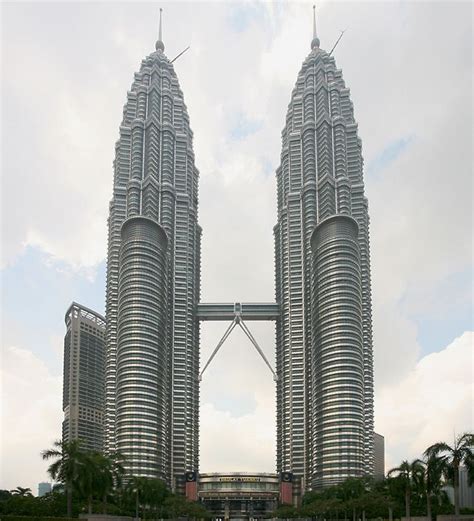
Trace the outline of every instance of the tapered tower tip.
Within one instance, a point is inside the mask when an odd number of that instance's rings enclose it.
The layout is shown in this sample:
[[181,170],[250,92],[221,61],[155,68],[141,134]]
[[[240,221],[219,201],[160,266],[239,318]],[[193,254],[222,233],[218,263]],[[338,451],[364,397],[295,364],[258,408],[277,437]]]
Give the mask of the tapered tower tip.
[[162,40],[162,8],[160,8],[159,25],[159,32],[158,39],[155,45],[155,49],[158,51],[164,52],[165,46],[164,48],[164,44]]
[[316,7],[317,6],[313,5],[313,38],[311,44],[311,49],[318,49],[320,45],[320,41],[318,37],[317,38],[316,19]]

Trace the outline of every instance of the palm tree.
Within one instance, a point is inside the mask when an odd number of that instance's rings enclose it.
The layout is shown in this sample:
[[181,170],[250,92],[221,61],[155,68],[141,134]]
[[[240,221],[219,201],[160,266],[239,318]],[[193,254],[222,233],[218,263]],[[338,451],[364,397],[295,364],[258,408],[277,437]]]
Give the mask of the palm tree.
[[48,472],[53,480],[63,482],[65,487],[67,500],[67,516],[72,518],[72,499],[73,491],[79,488],[80,481],[85,462],[85,454],[81,449],[79,440],[73,440],[69,442],[59,440],[54,443],[54,448],[42,451],[41,455],[44,460],[55,459],[48,469]]
[[388,510],[388,520],[391,521],[393,520],[393,509],[396,504],[392,492],[391,481],[397,478],[385,478],[381,481],[377,481],[374,485],[374,490],[375,494],[377,494],[379,499],[383,500],[384,504]]
[[152,513],[154,509],[155,513],[163,506],[165,500],[168,496],[168,491],[164,482],[157,478],[138,477],[133,476],[127,485],[126,490],[130,498],[134,498],[135,504],[135,511],[136,519],[139,519],[140,508],[142,515],[142,519],[145,519],[147,511],[148,512]]
[[10,491],[12,495],[23,497],[32,497],[31,489],[29,488],[24,488],[19,486],[15,489]]
[[136,521],[139,519],[139,514],[140,502],[143,501],[145,493],[144,488],[146,488],[145,482],[146,478],[139,477],[133,476],[129,482],[127,486],[127,491],[131,497],[134,497],[135,503],[135,515]]
[[101,487],[102,483],[101,475],[105,467],[107,458],[98,452],[89,452],[84,454],[83,465],[80,474],[78,485],[83,495],[87,498],[88,508],[88,514],[92,514],[92,502],[94,497]]
[[102,494],[103,506],[103,514],[107,514],[107,496],[115,489],[120,489],[122,486],[123,478],[125,471],[123,464],[124,456],[117,452],[113,452],[106,458],[104,460],[100,470],[101,478],[101,485],[100,489]]
[[459,472],[461,464],[467,467],[470,482],[474,481],[474,434],[470,433],[465,433],[456,438],[452,447],[444,442],[439,442],[432,445],[425,450],[424,455],[427,458],[432,458],[437,459],[444,475],[447,481],[453,485],[454,491],[455,516],[458,518],[460,513],[459,496]]
[[356,510],[357,502],[356,500],[362,496],[365,490],[365,484],[363,480],[359,478],[347,478],[340,486],[340,490],[341,498],[344,502],[344,504],[352,510],[352,515],[353,521],[355,521],[356,517]]
[[107,508],[107,497],[113,490],[121,487],[122,483],[122,478],[124,474],[124,468],[121,462],[124,458],[118,453],[113,453],[108,456],[98,452],[92,452],[87,455],[87,462],[85,476],[85,486],[84,491],[87,495],[89,502],[89,513],[91,513],[91,506],[93,497],[101,498],[103,503],[103,512],[105,515]]
[[391,477],[395,472],[403,483],[404,487],[406,517],[409,521],[411,519],[410,510],[411,496],[412,490],[419,482],[419,475],[423,472],[423,468],[418,459],[410,463],[405,459],[400,465],[401,466],[391,469],[386,476]]
[[442,468],[440,460],[437,457],[431,456],[426,456],[424,460],[417,460],[421,466],[423,470],[417,477],[419,479],[419,483],[425,494],[427,506],[427,516],[430,521],[432,520],[432,510],[431,499],[434,494],[438,494],[441,488]]
[[[168,490],[165,483],[161,480],[157,478],[149,480],[148,486],[149,494],[149,504],[150,510],[155,512],[155,516],[157,517],[160,510],[162,511],[162,508],[165,500],[168,496]],[[161,515],[159,517],[163,517]]]

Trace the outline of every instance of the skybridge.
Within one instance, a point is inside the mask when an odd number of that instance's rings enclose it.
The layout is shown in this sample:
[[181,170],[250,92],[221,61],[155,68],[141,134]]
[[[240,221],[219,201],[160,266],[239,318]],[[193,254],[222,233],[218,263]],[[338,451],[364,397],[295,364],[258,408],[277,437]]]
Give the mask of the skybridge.
[[197,318],[201,321],[222,321],[233,320],[238,312],[243,320],[252,320],[275,321],[279,316],[279,305],[276,303],[199,303],[197,310]]
[[236,326],[240,327],[258,352],[273,375],[274,381],[279,379],[259,345],[244,321],[276,321],[279,316],[279,307],[277,303],[239,303],[202,303],[198,304],[196,316],[199,321],[230,321],[230,324],[205,365],[199,375],[199,380],[202,380],[202,375],[233,330]]

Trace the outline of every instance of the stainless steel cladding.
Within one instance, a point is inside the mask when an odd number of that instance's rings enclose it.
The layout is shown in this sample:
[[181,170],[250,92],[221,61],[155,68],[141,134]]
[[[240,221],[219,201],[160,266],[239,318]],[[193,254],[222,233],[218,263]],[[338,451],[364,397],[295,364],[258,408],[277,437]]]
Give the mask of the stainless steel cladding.
[[122,225],[118,295],[118,312],[116,402],[116,447],[124,457],[124,466],[128,475],[158,477],[168,482],[170,477],[169,463],[170,455],[169,416],[170,398],[169,394],[170,380],[170,353],[166,336],[167,302],[167,239],[164,230],[154,220],[138,216],[127,219]]
[[[278,221],[274,229],[275,243],[276,296],[281,312],[276,331],[277,395],[277,471],[293,471],[296,480],[301,480],[303,490],[308,490],[320,484],[314,480],[318,458],[315,427],[318,423],[319,410],[313,395],[314,371],[322,370],[313,359],[313,345],[318,331],[314,330],[312,292],[314,288],[311,237],[316,226],[333,215],[345,215],[353,218],[358,224],[357,243],[359,248],[362,310],[358,327],[362,330],[362,370],[364,474],[373,475],[373,385],[372,332],[368,204],[364,192],[362,153],[350,93],[332,55],[321,49],[318,37],[314,33],[310,52],[303,64],[292,92],[282,136],[281,162],[277,170]],[[360,413],[360,402],[355,409]]]
[[311,243],[313,254],[312,328],[314,332],[312,349],[311,392],[313,401],[312,416],[313,448],[312,483],[315,488],[325,487],[342,481],[349,477],[364,475],[364,368],[362,314],[362,294],[357,222],[349,216],[337,215],[320,222],[313,233]]
[[[157,227],[143,221],[128,221],[122,230],[125,219],[141,216],[160,224],[168,237],[166,274],[161,292],[166,296],[165,322],[160,318],[162,330],[155,328],[155,340],[142,333],[139,341],[147,344],[139,349],[151,349],[161,353],[162,342],[166,342],[166,350],[170,357],[168,420],[169,454],[164,456],[161,445],[152,453],[146,452],[138,459],[136,450],[130,472],[136,475],[168,476],[168,484],[174,488],[187,470],[197,469],[199,464],[199,322],[194,319],[200,292],[200,246],[201,230],[198,224],[198,171],[195,165],[189,116],[173,65],[164,53],[164,45],[160,38],[153,53],[143,60],[128,93],[115,151],[113,197],[110,204],[108,248],[106,309],[107,325],[106,412],[105,448],[108,453],[125,446],[138,448],[152,442],[153,435],[142,429],[131,429],[126,437],[123,428],[125,409],[116,402],[123,391],[118,389],[118,370],[122,363],[118,356],[118,335],[124,335],[124,326],[118,312],[119,272],[124,273],[123,261],[129,263],[129,254],[147,262],[147,269],[140,270],[140,286],[150,298],[147,281],[151,288],[163,276],[161,264],[155,264],[140,250],[121,249],[122,242],[135,227],[153,234]],[[150,309],[144,305],[135,310],[134,320],[141,324],[149,318]],[[135,370],[144,374],[149,368],[150,358],[137,359]],[[148,375],[158,389],[162,385],[161,372]],[[133,348],[121,337],[121,353]],[[152,247],[143,234],[143,249]],[[169,468],[165,472],[163,468],[165,456]],[[164,428],[157,417],[157,429]]]

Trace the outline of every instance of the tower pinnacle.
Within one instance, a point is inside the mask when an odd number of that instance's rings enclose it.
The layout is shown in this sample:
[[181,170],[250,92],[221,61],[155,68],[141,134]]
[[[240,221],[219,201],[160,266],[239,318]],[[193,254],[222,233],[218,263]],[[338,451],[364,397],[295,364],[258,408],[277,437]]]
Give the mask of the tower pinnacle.
[[319,48],[320,44],[320,40],[317,36],[316,23],[316,7],[317,6],[313,5],[313,38],[311,44],[311,49],[315,49]]
[[159,32],[158,39],[155,45],[155,49],[158,51],[164,52],[164,44],[162,40],[162,8],[160,8],[159,27]]

